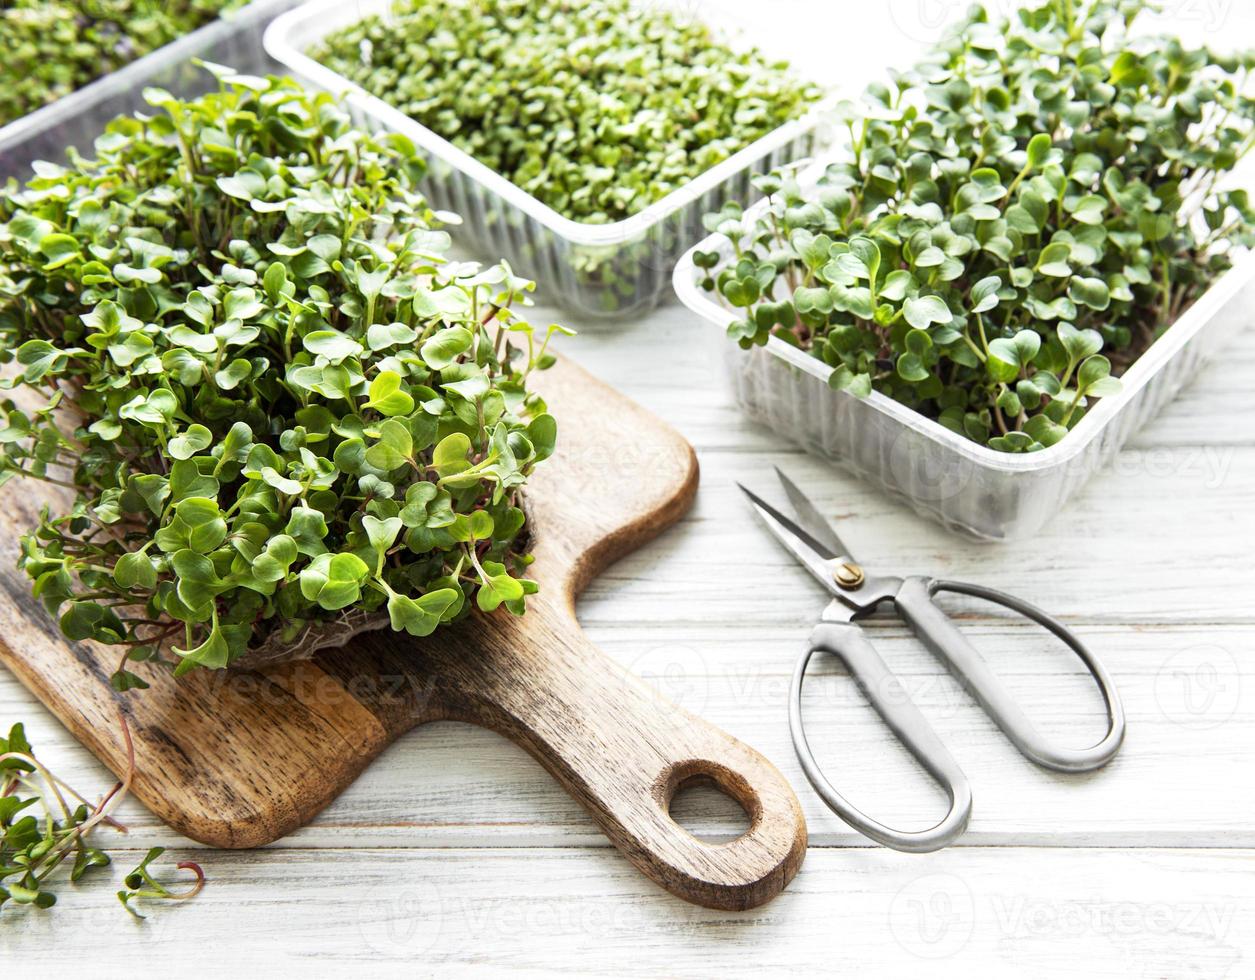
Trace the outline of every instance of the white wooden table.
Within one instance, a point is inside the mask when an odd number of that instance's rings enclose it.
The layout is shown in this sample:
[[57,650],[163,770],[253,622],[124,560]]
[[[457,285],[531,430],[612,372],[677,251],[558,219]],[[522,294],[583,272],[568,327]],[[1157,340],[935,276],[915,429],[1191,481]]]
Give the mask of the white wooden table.
[[[358,967],[378,976],[577,973],[704,977],[789,968],[854,976],[1250,977],[1255,965],[1255,442],[1254,333],[1155,422],[1029,547],[992,547],[958,539],[743,419],[724,392],[710,336],[679,307],[613,329],[593,329],[563,346],[577,360],[677,426],[697,446],[704,474],[697,506],[680,525],[594,582],[579,607],[590,638],[676,699],[767,754],[796,786],[810,824],[811,848],[799,877],[774,904],[742,916],[689,907],[637,874],[561,789],[525,753],[493,735],[458,724],[438,724],[406,735],[310,826],[264,851],[212,852],[176,836],[129,802],[111,880],[64,888],[53,913],[0,913],[0,961],[121,976],[151,964],[176,974],[295,967],[316,976]],[[846,517],[849,544],[888,569],[983,581],[1033,598],[1065,618],[1104,657],[1124,696],[1130,726],[1125,750],[1105,772],[1077,778],[1047,774],[1024,761],[943,669],[892,623],[874,627],[875,640],[974,781],[976,812],[962,845],[934,855],[907,856],[869,845],[824,809],[803,779],[788,742],[784,697],[793,661],[824,601],[814,586],[757,525],[732,481],[769,485],[774,464],[784,465],[832,517]],[[806,705],[819,755],[855,801],[897,826],[929,826],[946,803],[842,675],[819,668]],[[975,613],[964,623],[1045,732],[1076,745],[1097,739],[1104,721],[1100,699],[1067,653],[1033,628]],[[804,9],[827,29],[807,32],[798,55],[813,75],[854,82],[872,76],[877,61],[908,59],[941,4],[829,5],[787,0],[771,8]],[[196,901],[131,920],[114,899],[121,876],[154,843],[204,865],[210,883]],[[99,793],[112,779],[9,674],[0,672],[0,724],[25,719],[34,745],[75,785]],[[1224,4],[1178,4],[1180,25],[1255,40],[1255,13]],[[738,822],[714,792],[679,799],[674,815],[701,836],[733,836]],[[833,37],[874,39],[825,56]],[[759,31],[769,42],[787,18],[774,16]],[[729,17],[754,5],[728,2]]]

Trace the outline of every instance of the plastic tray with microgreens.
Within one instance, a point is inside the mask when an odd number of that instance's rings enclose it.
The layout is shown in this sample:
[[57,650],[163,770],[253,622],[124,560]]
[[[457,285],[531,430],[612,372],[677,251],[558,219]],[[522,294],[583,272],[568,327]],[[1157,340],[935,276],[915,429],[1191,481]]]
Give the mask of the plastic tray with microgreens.
[[1150,5],[1124,0],[1036,0],[1010,18],[993,23],[980,7],[919,68],[867,89],[867,110],[846,106],[847,150],[806,190],[788,174],[763,175],[756,182],[769,201],[747,218],[740,203],[730,202],[710,221],[732,247],[693,255],[707,290],[740,315],[728,334],[746,348],[775,338],[809,351],[831,368],[830,385],[863,398],[877,390],[974,442],[1005,453],[1037,452],[1060,443],[1100,399],[1120,392],[1119,374],[1148,350],[1255,242],[1255,210],[1246,191],[1224,182],[1255,145],[1255,103],[1243,89],[1255,52],[1229,55],[1185,48],[1177,39],[1136,36],[1136,19]]
[[243,7],[249,0],[98,0],[88,3],[54,0],[15,0],[0,7],[0,37],[4,37],[5,51],[0,67],[0,127],[61,98],[225,14]]
[[545,300],[588,315],[621,316],[653,307],[666,293],[676,258],[703,233],[702,213],[748,190],[749,173],[810,155],[823,143],[828,99],[753,48],[753,32],[734,30],[713,4],[659,0],[520,3],[510,0],[483,3],[370,0],[347,6],[335,0],[314,0],[277,18],[265,31],[265,50],[300,80],[341,97],[361,126],[407,134],[432,163],[426,185],[430,198],[465,215],[468,235],[489,255],[506,255],[521,271],[535,271]]
[[311,54],[323,64],[412,117],[566,217],[586,223],[610,223],[632,215],[803,112],[821,93],[753,49],[740,52],[718,42],[706,25],[663,8],[639,9],[626,0],[398,0],[387,15],[368,17],[329,36]]

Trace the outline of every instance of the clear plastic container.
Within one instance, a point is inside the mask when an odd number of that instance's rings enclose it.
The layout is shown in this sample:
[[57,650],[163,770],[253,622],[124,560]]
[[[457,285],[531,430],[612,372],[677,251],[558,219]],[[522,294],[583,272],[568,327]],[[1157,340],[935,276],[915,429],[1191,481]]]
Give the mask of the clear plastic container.
[[210,73],[193,63],[194,58],[224,64],[245,73],[265,73],[275,69],[262,48],[261,37],[266,24],[278,14],[293,7],[300,0],[257,0],[103,77],[62,98],[0,128],[0,179],[27,176],[35,160],[63,163],[68,146],[85,151],[115,116],[148,108],[141,95],[145,87],[162,87],[183,98],[200,95],[218,85]]
[[[1208,358],[1252,320],[1255,306],[1255,256],[1244,256],[1123,375],[1123,394],[1100,400],[1063,440],[1042,452],[1023,455],[1005,454],[974,443],[876,391],[865,400],[828,387],[829,368],[816,358],[773,337],[766,346],[745,351],[722,334],[738,316],[701,287],[694,251],[729,253],[728,240],[713,235],[683,256],[674,274],[675,290],[684,304],[717,331],[734,397],[748,415],[782,436],[864,478],[907,502],[917,513],[976,538],[993,541],[1021,540],[1037,533],[1093,475],[1111,461],[1129,439],[1171,401]],[[818,167],[801,176],[803,186],[818,179]]]
[[[781,127],[644,210],[624,220],[607,224],[581,223],[565,217],[419,123],[305,54],[331,33],[372,15],[387,16],[393,0],[314,0],[277,18],[264,34],[265,51],[304,83],[343,96],[357,125],[403,133],[427,156],[431,165],[425,192],[434,205],[460,213],[469,235],[493,256],[506,256],[520,273],[539,282],[543,297],[584,315],[618,316],[652,309],[667,293],[675,261],[692,242],[704,236],[703,214],[718,210],[726,200],[751,196],[750,176],[817,153],[828,133],[824,121],[835,100],[825,100],[799,119]],[[690,17],[694,11],[692,0],[649,0],[647,7],[671,7]]]

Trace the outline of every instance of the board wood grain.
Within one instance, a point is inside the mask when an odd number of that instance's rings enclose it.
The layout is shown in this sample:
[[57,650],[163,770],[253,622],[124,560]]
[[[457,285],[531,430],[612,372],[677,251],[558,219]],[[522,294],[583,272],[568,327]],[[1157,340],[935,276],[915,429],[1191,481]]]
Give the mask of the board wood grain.
[[[8,489],[0,519],[0,659],[116,774],[126,767],[116,712],[121,706],[135,740],[135,795],[178,832],[213,846],[241,848],[268,844],[303,825],[335,798],[390,741],[417,725],[446,718],[490,727],[526,748],[579,801],[633,864],[675,895],[722,910],[753,908],[776,896],[798,871],[806,848],[806,825],[792,788],[762,755],[661,697],[586,641],[574,615],[575,596],[598,572],[678,520],[693,503],[698,480],[697,457],[677,433],[570,362],[562,361],[538,383],[560,423],[559,452],[536,473],[529,492],[537,558],[531,574],[541,586],[525,617],[479,614],[422,642],[382,630],[306,661],[254,671],[196,672],[179,681],[153,674],[151,689],[119,698],[107,684],[115,655],[90,644],[64,641],[13,564],[18,536],[34,524],[43,499],[26,486]],[[741,838],[718,844],[698,840],[669,817],[669,803],[681,785],[711,781],[745,808],[751,826]]]

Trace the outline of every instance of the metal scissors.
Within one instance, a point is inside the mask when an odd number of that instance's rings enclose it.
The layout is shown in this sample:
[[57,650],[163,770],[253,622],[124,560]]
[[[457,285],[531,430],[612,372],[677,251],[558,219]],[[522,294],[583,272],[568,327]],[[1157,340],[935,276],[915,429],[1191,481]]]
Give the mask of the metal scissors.
[[[1100,769],[1118,753],[1126,730],[1122,705],[1108,673],[1078,637],[1064,625],[1031,604],[997,590],[964,583],[920,577],[907,578],[873,575],[857,560],[807,497],[777,468],[777,474],[797,515],[794,520],[741,485],[761,519],[792,555],[834,596],[795,668],[790,693],[789,720],[793,743],[805,774],[817,793],[843,820],[868,837],[897,850],[926,853],[947,846],[963,833],[971,816],[972,794],[968,778],[856,622],[887,602],[933,654],[938,657],[1026,758],[1044,768],[1072,774]],[[861,812],[834,788],[817,765],[803,728],[801,694],[808,666],[817,653],[837,656],[890,729],[950,797],[950,813],[929,830],[910,832],[897,831]],[[986,662],[933,599],[940,593],[962,594],[999,604],[1042,626],[1069,646],[1085,665],[1103,693],[1109,722],[1106,737],[1089,749],[1075,750],[1051,746],[1040,734]]]

